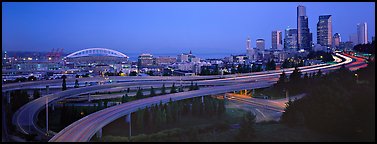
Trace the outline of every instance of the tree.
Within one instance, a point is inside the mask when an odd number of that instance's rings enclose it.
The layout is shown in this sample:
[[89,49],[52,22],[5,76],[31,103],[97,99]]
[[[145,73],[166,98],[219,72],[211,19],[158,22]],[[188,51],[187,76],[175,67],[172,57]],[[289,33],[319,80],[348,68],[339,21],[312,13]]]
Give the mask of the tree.
[[39,90],[35,89],[33,93],[33,98],[36,99],[40,98],[40,95]]
[[147,74],[151,76],[154,76],[153,71],[148,71]]
[[322,75],[321,69],[319,69],[315,76],[317,77],[315,78],[319,78],[323,76]]
[[256,64],[253,64],[252,67],[252,72],[258,72],[262,71],[261,66]]
[[127,93],[129,93],[130,92],[130,88],[128,87],[127,89]]
[[133,71],[131,72],[130,72],[129,76],[137,76],[137,72]]
[[240,141],[245,141],[250,140],[250,137],[254,137],[255,135],[255,120],[256,116],[250,112],[246,112],[243,116],[242,120],[240,124],[240,128],[238,134],[236,135],[236,139]]
[[107,108],[108,106],[108,100],[106,98],[104,101],[104,107]]
[[281,68],[290,68],[291,66],[291,64],[288,59],[285,59],[281,66]]
[[189,88],[189,91],[194,90],[194,87],[193,82],[192,80]]
[[275,70],[276,68],[276,64],[274,60],[272,58],[272,60],[267,62],[266,66],[266,70]]
[[138,99],[140,99],[144,97],[143,94],[142,89],[139,87],[136,93],[136,96],[134,96]]
[[183,92],[184,91],[183,88],[182,83],[179,88],[179,92]]
[[296,94],[302,91],[305,87],[302,82],[303,82],[301,76],[301,71],[297,68],[299,67],[295,67],[295,68],[289,77],[288,89],[291,95],[292,94]]
[[199,85],[198,87],[197,83],[195,83],[194,90],[199,90]]
[[64,75],[61,77],[63,78],[62,87],[62,91],[63,91],[67,90],[66,83],[66,76]]
[[161,93],[162,95],[166,94],[166,89],[165,84],[163,84],[161,89]]
[[151,86],[150,93],[150,97],[152,97],[156,95],[155,91],[153,87],[154,86]]
[[123,102],[121,103],[125,103],[129,101],[129,98],[127,93],[123,95],[121,101]]
[[285,71],[283,71],[282,74],[280,74],[279,80],[277,82],[278,85],[282,85],[286,83],[288,81],[287,77],[285,73]]
[[79,88],[78,78],[77,80],[76,78],[74,88]]
[[175,83],[172,84],[174,85],[172,85],[170,93],[176,93],[177,91],[176,90]]
[[120,76],[124,73],[122,71],[119,71],[118,76]]
[[144,121],[144,116],[143,112],[139,107],[138,110],[136,113],[136,121],[132,123],[136,123],[136,129],[139,129],[140,130],[144,128],[143,119]]
[[24,77],[20,77],[22,78],[16,78],[16,80],[14,81],[19,82],[24,82],[28,79]]
[[289,81],[292,83],[294,83],[298,82],[301,78],[301,72],[298,67],[295,67],[294,71],[293,71],[289,77]]
[[28,79],[28,81],[33,81],[37,80],[35,76],[29,76]]
[[11,107],[12,111],[16,111],[19,108],[25,104],[29,102],[29,96],[26,91],[27,90],[14,90],[16,91],[11,91],[10,96],[12,100],[11,99],[12,104]]

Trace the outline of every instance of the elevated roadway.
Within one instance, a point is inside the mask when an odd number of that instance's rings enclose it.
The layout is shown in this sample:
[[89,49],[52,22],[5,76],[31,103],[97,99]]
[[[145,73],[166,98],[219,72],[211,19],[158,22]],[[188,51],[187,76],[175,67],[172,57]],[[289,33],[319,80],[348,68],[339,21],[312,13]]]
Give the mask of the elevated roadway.
[[[102,85],[98,85],[73,89],[45,96],[28,103],[19,109],[14,116],[12,121],[20,131],[26,134],[32,133],[36,131],[40,133],[45,133],[35,126],[35,122],[36,116],[40,110],[44,108],[47,98],[49,103],[61,100],[65,98],[78,96],[79,94],[101,90],[103,90],[118,86],[130,86],[134,85],[155,84],[160,86],[164,83],[176,83],[180,81],[180,80],[188,82],[195,79],[199,85],[224,85],[222,86],[217,86],[210,88],[204,88],[194,93],[197,96],[206,95],[210,92],[209,94],[215,94],[238,90],[255,88],[264,86],[267,87],[273,84],[278,79],[276,79],[284,70],[288,74],[292,72],[293,68],[288,69],[278,70],[265,72],[237,75],[214,76],[202,77],[198,76],[188,77],[133,77],[124,77],[124,79],[131,80],[125,83],[119,83]],[[352,59],[339,54],[336,55],[345,59],[345,61],[337,64],[330,65],[312,66],[302,67],[300,68],[302,72],[315,72],[319,69],[330,69],[336,67],[340,67],[340,65],[351,63]],[[185,92],[179,93],[176,100],[183,98],[187,98],[196,97],[189,94],[194,92],[193,91]],[[151,104],[148,99],[143,99],[138,101],[137,106],[134,102],[135,107],[145,106]],[[66,134],[63,130],[57,134],[62,135]],[[157,101],[164,100],[164,96],[157,96],[161,98]],[[28,126],[32,126],[32,130],[28,130]],[[166,95],[167,96],[173,96],[176,94]],[[62,139],[58,139],[64,141],[66,136]],[[8,89],[12,89],[12,86],[9,86]],[[28,113],[32,115],[30,119]],[[81,133],[81,135],[85,135],[87,133]],[[13,87],[17,87],[16,83]],[[251,86],[255,83],[255,87]],[[91,137],[91,135],[83,137]],[[86,117],[92,117],[91,115]],[[74,128],[71,125],[70,128]],[[240,84],[245,83],[247,84]]]

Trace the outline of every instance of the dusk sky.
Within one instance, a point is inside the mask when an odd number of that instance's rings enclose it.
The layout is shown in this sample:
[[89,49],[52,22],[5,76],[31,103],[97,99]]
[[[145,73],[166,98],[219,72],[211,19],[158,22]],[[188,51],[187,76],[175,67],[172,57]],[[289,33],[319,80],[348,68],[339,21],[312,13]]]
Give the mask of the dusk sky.
[[53,48],[64,48],[64,53],[69,53],[86,48],[101,47],[112,49],[125,53],[149,53],[153,54],[170,53],[177,54],[191,50],[195,53],[227,53],[231,54],[238,53],[245,53],[247,36],[251,37],[253,47],[255,47],[255,40],[259,38],[265,39],[267,48],[271,47],[271,31],[276,30],[281,30],[284,36],[284,31],[287,27],[296,28],[296,7],[300,4],[306,6],[306,11],[309,18],[309,27],[313,35],[313,41],[316,42],[316,25],[318,21],[318,15],[332,14],[333,26],[333,33],[340,33],[343,42],[349,40],[349,36],[356,32],[356,23],[367,22],[368,28],[368,42],[375,34],[375,2],[369,2],[330,2],[312,2],[308,3],[290,2],[252,2],[232,3],[228,2],[216,3],[180,3],[130,3],[80,2],[24,3],[18,2],[14,3],[2,2],[2,49],[9,51],[49,51]]

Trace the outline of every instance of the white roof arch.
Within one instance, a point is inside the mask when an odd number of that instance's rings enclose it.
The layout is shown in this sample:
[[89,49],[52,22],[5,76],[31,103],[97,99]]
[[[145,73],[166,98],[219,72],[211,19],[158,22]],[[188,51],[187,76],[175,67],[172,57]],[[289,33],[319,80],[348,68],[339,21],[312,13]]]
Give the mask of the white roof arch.
[[85,49],[78,51],[72,53],[65,57],[68,58],[72,58],[88,56],[109,56],[118,57],[129,58],[128,56],[120,52],[113,50],[105,48],[89,48]]

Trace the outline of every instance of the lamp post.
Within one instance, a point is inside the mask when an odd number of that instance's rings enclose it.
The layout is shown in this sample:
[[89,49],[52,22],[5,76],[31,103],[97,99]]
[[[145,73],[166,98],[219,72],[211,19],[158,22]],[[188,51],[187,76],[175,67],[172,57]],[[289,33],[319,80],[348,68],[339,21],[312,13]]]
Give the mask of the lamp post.
[[354,73],[356,74],[354,74],[356,78],[356,82],[358,82],[358,74]]

